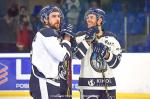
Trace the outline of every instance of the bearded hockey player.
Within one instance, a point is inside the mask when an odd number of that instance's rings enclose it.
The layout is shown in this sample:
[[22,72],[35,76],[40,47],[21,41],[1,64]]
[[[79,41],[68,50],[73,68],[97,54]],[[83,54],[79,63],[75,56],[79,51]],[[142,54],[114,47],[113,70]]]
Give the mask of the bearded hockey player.
[[73,27],[71,24],[67,24],[63,26],[61,26],[61,25],[63,18],[63,14],[61,10],[57,6],[53,5],[47,5],[41,10],[40,15],[41,21],[44,25],[44,27],[38,31],[34,39],[32,44],[31,59],[32,67],[32,71],[30,79],[30,90],[31,96],[35,99],[66,99],[71,98],[71,88],[70,84],[71,76],[68,74],[72,74],[68,71],[70,70],[70,66],[71,50],[71,45],[70,41],[73,36]]
[[85,20],[87,24],[87,30],[78,32],[76,38],[77,45],[76,52],[76,57],[80,59],[81,59],[81,68],[79,80],[79,87],[80,95],[81,99],[116,99],[116,88],[115,90],[116,84],[115,79],[113,75],[112,70],[116,68],[120,62],[121,58],[121,51],[122,53],[121,47],[118,41],[115,36],[111,32],[107,32],[103,30],[104,18],[105,13],[102,9],[98,8],[90,8],[85,14]]

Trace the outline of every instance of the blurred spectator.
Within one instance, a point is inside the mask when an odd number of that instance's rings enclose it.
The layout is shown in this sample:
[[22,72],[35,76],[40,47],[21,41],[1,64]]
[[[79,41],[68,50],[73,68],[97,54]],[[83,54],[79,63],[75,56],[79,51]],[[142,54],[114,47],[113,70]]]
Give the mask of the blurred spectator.
[[66,18],[65,21],[74,25],[75,27],[77,25],[78,21],[79,15],[81,8],[79,0],[66,0],[63,6],[62,6],[64,14]]
[[72,6],[76,6],[79,10],[80,8],[80,4],[79,0],[65,0],[67,1],[63,1],[65,2],[63,6],[63,10],[65,14],[66,13],[70,10]]
[[79,9],[75,6],[74,5],[72,6],[71,7],[66,16],[67,16],[68,20],[68,22],[74,25],[75,27],[77,25],[79,14]]
[[19,52],[25,52],[30,50],[31,41],[32,37],[31,39],[32,31],[32,27],[30,21],[30,16],[28,15],[27,8],[25,6],[21,6],[20,8],[19,19],[19,25],[18,23],[19,27],[18,25],[17,40],[16,45]]
[[18,15],[18,9],[17,5],[14,5],[10,7],[7,11],[6,16],[5,14],[4,18],[0,19],[0,24],[1,22],[0,27],[1,31],[0,32],[0,52],[16,52],[16,32],[17,20],[16,16]]
[[64,1],[66,0],[56,0],[54,4],[59,7],[62,8],[62,7],[65,2]]
[[13,4],[9,7],[11,8],[8,8],[8,12],[6,12],[10,15],[9,16],[16,18],[14,17],[18,16],[19,13],[18,4]]
[[98,0],[88,0],[89,4],[89,8],[92,8],[90,7],[95,8],[100,7],[100,1]]

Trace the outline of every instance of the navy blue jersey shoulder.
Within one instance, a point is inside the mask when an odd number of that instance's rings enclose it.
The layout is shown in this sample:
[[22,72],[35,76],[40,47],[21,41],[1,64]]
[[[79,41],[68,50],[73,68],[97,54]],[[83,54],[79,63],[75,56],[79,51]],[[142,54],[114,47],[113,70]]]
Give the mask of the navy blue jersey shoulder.
[[79,31],[76,33],[76,37],[85,35],[86,33],[86,31]]
[[109,31],[104,31],[104,36],[109,36],[113,37],[117,39],[117,35],[116,35],[113,33]]
[[49,28],[46,27],[39,30],[39,32],[45,37],[49,37],[53,36],[58,37],[58,33],[53,29],[49,27]]

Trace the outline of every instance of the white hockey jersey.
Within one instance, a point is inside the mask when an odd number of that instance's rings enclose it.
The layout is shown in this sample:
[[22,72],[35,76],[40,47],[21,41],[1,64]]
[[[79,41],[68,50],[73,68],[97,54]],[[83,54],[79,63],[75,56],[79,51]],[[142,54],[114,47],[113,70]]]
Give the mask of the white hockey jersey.
[[69,41],[63,40],[62,43],[60,39],[59,41],[59,35],[57,31],[49,27],[48,27],[41,29],[36,35],[34,41],[33,39],[32,48],[31,56],[32,54],[31,61],[34,68],[34,72],[38,74],[35,75],[42,77],[47,78],[57,78],[59,70],[58,65],[59,67],[60,62],[62,62],[67,58],[69,58],[71,54],[69,50],[71,50],[71,45]]
[[[104,36],[99,39],[96,39],[98,43],[102,43],[108,47],[109,48],[108,52],[109,50],[110,55],[108,60],[103,59],[103,60],[107,67],[107,70],[104,72],[105,78],[104,80],[102,73],[98,72],[97,72],[92,68],[91,63],[91,58],[93,51],[92,46],[94,45],[89,46],[85,40],[85,38],[84,40],[85,35],[81,35],[76,37],[76,41],[78,45],[78,51],[77,49],[76,55],[80,60],[81,58],[81,67],[79,81],[79,89],[84,89],[91,90],[89,89],[96,90],[105,90],[105,84],[107,84],[107,86],[108,90],[112,90],[115,89],[116,84],[115,79],[113,75],[112,70],[113,69],[118,66],[118,65],[120,61],[121,55],[121,51],[122,53],[121,47],[119,43],[115,37],[110,33],[104,33]],[[105,79],[105,83],[104,81]]]

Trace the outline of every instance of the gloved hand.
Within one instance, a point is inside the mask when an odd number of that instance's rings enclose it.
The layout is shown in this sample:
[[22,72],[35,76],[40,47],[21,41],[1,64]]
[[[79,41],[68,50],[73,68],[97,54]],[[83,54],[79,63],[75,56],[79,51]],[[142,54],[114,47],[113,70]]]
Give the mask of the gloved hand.
[[61,28],[61,32],[60,30],[62,36],[63,35],[64,36],[66,34],[70,35],[72,38],[76,35],[75,34],[73,31],[73,27],[74,28],[72,24],[63,24]]
[[97,31],[98,33],[99,31],[99,30],[97,26],[92,26],[94,27],[88,28],[88,30],[86,32],[85,40],[89,41],[93,41],[95,39]]
[[93,43],[93,52],[97,53],[97,55],[99,55],[104,59],[105,56],[108,50],[108,47],[101,43]]

